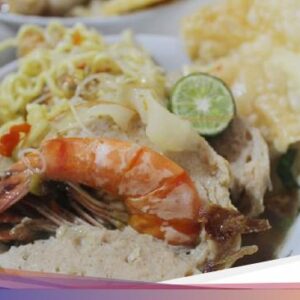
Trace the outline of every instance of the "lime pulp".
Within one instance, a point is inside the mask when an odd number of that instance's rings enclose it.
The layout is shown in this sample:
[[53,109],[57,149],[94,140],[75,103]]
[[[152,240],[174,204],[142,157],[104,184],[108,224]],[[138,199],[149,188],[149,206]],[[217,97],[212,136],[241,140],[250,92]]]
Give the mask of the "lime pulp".
[[208,74],[200,73],[195,73],[182,78],[176,84],[172,92],[171,99],[171,110],[182,118],[190,121],[199,134],[206,136],[213,136],[219,134],[227,128],[234,117],[235,113],[235,104],[233,96],[230,90],[222,80]]

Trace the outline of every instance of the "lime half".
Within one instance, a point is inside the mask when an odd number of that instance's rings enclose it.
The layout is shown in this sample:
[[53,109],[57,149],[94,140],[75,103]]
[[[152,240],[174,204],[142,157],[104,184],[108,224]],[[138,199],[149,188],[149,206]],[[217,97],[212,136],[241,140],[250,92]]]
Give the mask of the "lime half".
[[196,73],[191,75],[184,77],[177,82],[173,90],[171,98],[171,110],[182,118],[190,121],[199,134],[206,136],[213,136],[218,134],[225,130],[232,120],[235,114],[235,104],[233,96],[230,90],[222,80],[207,74],[201,73]]

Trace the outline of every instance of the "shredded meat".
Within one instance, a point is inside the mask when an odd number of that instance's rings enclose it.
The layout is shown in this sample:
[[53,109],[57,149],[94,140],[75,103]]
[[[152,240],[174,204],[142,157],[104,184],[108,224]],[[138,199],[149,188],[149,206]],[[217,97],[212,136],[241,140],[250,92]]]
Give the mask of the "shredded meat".
[[209,238],[220,243],[226,242],[232,239],[241,234],[246,234],[255,233],[263,231],[270,229],[270,223],[266,220],[253,219],[246,217],[237,211],[232,209],[227,209],[217,205],[211,205],[201,216],[205,224],[205,229],[208,234]]
[[203,222],[207,237],[207,240],[213,241],[216,246],[216,256],[212,259],[208,259],[202,271],[205,272],[209,272],[229,268],[234,265],[236,261],[245,256],[254,254],[258,251],[258,247],[254,245],[249,247],[235,248],[231,246],[235,241],[239,239],[241,235],[246,234],[255,233],[268,230],[271,228],[269,222],[266,220],[252,219],[243,215],[235,209],[225,208],[212,204],[202,213],[200,217]]
[[220,258],[219,260],[211,261],[207,262],[205,266],[204,267],[203,272],[206,273],[220,270],[232,267],[237,261],[245,256],[252,255],[258,251],[258,247],[256,246],[250,246],[246,247],[243,247],[240,249],[234,252],[230,253],[225,256]]
[[10,235],[15,241],[26,242],[31,242],[39,238],[45,233],[49,234],[50,233],[54,234],[56,232],[57,226],[56,226],[51,222],[44,219],[37,219],[33,220],[28,218],[24,218],[21,223],[16,226],[11,230],[10,231]]
[[[196,151],[189,151],[177,153],[164,153],[171,159],[186,170],[191,177],[203,202],[210,208],[202,216],[205,227],[199,236],[199,245],[190,251],[197,251],[202,258],[201,262],[215,263],[226,257],[233,255],[232,262],[245,252],[239,252],[241,245],[241,234],[267,229],[269,224],[264,221],[248,220],[235,210],[230,199],[229,189],[231,178],[227,161],[213,150],[205,139]],[[100,228],[117,229],[122,229],[126,220],[126,214],[124,215],[123,207],[115,207],[115,201],[106,201],[104,196],[89,189],[68,184],[67,189],[65,184],[52,183],[46,183],[45,197],[36,197],[28,195],[14,207],[21,211],[22,215],[34,220],[43,218],[48,221],[51,226],[46,231],[50,236],[53,228],[66,225],[92,225]],[[122,132],[105,119],[101,119],[94,126],[88,126],[100,136],[132,141],[147,146],[159,151],[147,138],[145,134],[145,127],[141,124],[136,124],[128,133]],[[20,244],[19,236],[25,236],[31,225],[32,239],[36,236],[33,222],[21,226],[16,244]],[[80,136],[80,132],[70,132],[70,136]],[[12,234],[16,224],[11,224],[10,234]],[[101,218],[95,215],[95,209],[100,214]],[[202,263],[197,267],[202,270]]]

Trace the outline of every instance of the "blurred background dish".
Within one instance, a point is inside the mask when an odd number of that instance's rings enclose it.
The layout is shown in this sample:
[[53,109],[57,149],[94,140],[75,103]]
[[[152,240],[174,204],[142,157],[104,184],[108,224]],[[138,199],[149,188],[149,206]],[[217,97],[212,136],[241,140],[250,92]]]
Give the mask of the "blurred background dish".
[[[11,37],[15,34],[15,32],[13,28],[7,24],[4,24],[0,23],[0,41],[2,41]],[[10,49],[8,49],[0,52],[0,66],[2,66],[6,64],[7,62],[12,61],[15,57],[15,51]]]
[[122,15],[106,16],[62,17],[49,17],[29,15],[14,14],[7,12],[4,5],[3,11],[0,15],[0,22],[8,25],[10,29],[15,32],[24,24],[32,24],[46,26],[51,21],[56,20],[67,26],[71,26],[79,22],[98,29],[105,34],[116,34],[125,29],[129,28],[138,33],[163,34],[168,35],[178,35],[180,31],[180,25],[182,17],[192,12],[202,4],[210,0],[175,0],[173,1],[167,1],[158,5],[149,7],[143,10],[141,10]]
[[[0,42],[15,35],[20,27],[25,24],[33,24],[42,26],[46,26],[51,21],[56,20],[67,26],[72,26],[79,22],[95,28],[107,35],[117,34],[123,30],[128,28],[132,29],[135,33],[151,34],[170,35],[174,36],[179,35],[181,20],[184,16],[190,13],[201,5],[210,0],[175,0],[167,3],[119,16],[114,16],[98,17],[94,16],[88,17],[53,17],[13,14],[5,12],[5,6],[3,6],[2,13],[0,13]],[[16,58],[15,51],[7,50],[0,53],[0,66],[2,66]],[[173,51],[174,48],[167,48]],[[0,0],[0,4],[4,2]]]
[[1,6],[1,11],[25,15],[54,16],[59,16],[63,17],[70,16],[100,16],[121,15],[148,8],[149,7],[172,1],[170,0],[67,0],[63,1],[57,0],[2,0],[3,4]]

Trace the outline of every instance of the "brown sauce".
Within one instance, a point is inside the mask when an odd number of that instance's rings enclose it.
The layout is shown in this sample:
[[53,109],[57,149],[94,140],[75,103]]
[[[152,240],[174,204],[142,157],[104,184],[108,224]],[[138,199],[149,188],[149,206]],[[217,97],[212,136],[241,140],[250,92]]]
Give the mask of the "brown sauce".
[[299,212],[299,199],[296,191],[290,193],[274,195],[268,195],[265,200],[266,206],[265,213],[260,217],[268,219],[272,227],[270,230],[253,234],[243,236],[243,246],[256,245],[259,247],[258,252],[253,255],[245,257],[237,262],[234,266],[239,266],[273,260],[278,258],[277,253],[279,249],[284,243],[287,233],[297,217]]

